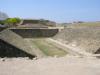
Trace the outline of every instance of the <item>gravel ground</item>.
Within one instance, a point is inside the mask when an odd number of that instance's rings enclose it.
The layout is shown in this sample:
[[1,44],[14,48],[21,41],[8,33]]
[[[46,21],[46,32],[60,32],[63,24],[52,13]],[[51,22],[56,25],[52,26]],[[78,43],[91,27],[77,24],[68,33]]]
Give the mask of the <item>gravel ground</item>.
[[0,58],[0,75],[100,75],[100,60],[95,58],[83,58],[70,56],[66,56],[64,57],[57,58],[55,57],[51,57],[38,59],[36,60],[37,59],[30,60],[27,58],[10,58],[12,59],[4,58]]

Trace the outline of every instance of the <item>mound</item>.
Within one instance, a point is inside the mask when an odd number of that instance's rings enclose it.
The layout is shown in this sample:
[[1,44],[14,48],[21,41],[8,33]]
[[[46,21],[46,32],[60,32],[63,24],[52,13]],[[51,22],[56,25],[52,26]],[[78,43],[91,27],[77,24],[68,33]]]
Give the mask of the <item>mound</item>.
[[95,27],[97,26],[93,27],[84,27],[80,26],[82,27],[67,27],[55,36],[52,38],[58,40],[68,45],[72,46],[76,48],[79,48],[80,50],[84,50],[91,53],[95,53],[100,47],[100,27]]

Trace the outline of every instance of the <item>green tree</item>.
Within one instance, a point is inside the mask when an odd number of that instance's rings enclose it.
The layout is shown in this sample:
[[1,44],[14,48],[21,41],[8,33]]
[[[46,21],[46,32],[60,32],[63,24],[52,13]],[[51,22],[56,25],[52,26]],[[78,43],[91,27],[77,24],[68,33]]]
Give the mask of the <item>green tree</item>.
[[5,23],[10,26],[17,26],[18,22],[19,24],[21,20],[18,18],[9,18],[5,20]]
[[0,24],[3,25],[4,25],[5,22],[4,21],[0,21]]

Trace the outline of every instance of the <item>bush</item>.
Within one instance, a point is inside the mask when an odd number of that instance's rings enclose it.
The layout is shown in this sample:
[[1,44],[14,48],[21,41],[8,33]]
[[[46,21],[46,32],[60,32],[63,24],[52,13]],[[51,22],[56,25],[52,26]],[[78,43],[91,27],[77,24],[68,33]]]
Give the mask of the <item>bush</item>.
[[5,20],[5,24],[9,25],[10,26],[17,26],[18,22],[19,24],[21,20],[18,18],[9,18]]

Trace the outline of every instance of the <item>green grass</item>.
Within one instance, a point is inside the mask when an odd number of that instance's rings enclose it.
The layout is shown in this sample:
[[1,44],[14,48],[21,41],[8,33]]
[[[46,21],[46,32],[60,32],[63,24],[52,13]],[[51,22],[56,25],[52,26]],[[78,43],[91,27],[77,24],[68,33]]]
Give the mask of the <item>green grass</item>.
[[42,39],[38,39],[33,41],[38,48],[45,54],[48,56],[55,56],[55,55],[59,57],[62,56],[66,55],[68,53],[63,50],[54,46],[51,44],[50,44],[44,40]]

